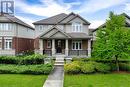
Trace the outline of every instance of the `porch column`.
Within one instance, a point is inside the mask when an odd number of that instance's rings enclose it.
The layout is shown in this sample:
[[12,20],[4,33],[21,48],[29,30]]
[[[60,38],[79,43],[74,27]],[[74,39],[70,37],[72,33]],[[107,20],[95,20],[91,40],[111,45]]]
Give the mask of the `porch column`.
[[52,55],[55,55],[55,39],[52,39]]
[[88,57],[91,57],[91,39],[89,39],[88,42]]
[[43,40],[41,38],[39,41],[39,46],[40,54],[43,54]]
[[69,52],[68,43],[68,39],[66,39],[66,43],[65,46],[66,44],[65,49],[65,55],[68,56],[68,50]]

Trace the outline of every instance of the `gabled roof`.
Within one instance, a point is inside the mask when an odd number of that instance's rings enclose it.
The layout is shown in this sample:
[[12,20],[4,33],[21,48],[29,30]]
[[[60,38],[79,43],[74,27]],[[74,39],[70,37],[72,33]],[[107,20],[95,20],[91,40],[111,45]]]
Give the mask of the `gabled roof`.
[[[119,14],[125,16],[126,20],[125,18],[126,26],[126,27],[130,27],[130,16],[129,16],[125,13],[121,13],[123,14]],[[100,28],[102,28],[106,27],[106,23],[104,23],[96,29],[92,31],[94,32]],[[127,21],[128,18],[129,21]]]
[[34,28],[26,23],[22,21],[16,17],[12,15],[6,14],[1,14],[0,17],[0,23],[16,23],[24,26],[34,30]]
[[67,14],[63,13],[56,15],[42,20],[32,23],[34,24],[56,24],[63,19],[68,16]]
[[[65,36],[67,38],[71,38],[71,36],[70,36],[66,33],[63,31],[59,29],[57,28],[59,27],[53,26],[54,27],[50,28],[51,29],[47,31],[40,35],[39,38],[53,38],[53,35],[57,34],[59,32]],[[46,36],[49,32],[50,34],[47,36]],[[55,31],[52,30],[56,29],[55,30]],[[54,32],[51,32],[52,31]],[[60,38],[60,37],[59,36],[59,38]]]
[[90,23],[79,15],[72,12],[73,13],[68,14],[68,15],[64,13],[59,14],[55,16],[50,17],[46,19],[45,19],[32,23],[36,25],[41,24],[66,24],[77,17],[78,17],[86,23],[84,24],[90,25]]

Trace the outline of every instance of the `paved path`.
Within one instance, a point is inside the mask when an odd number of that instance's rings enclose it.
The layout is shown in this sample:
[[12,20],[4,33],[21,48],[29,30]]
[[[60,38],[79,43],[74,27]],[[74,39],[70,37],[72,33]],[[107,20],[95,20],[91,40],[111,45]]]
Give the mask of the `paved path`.
[[56,56],[56,58],[55,65],[53,70],[48,77],[48,78],[45,82],[43,86],[44,87],[63,87],[64,75],[64,57],[62,56]]

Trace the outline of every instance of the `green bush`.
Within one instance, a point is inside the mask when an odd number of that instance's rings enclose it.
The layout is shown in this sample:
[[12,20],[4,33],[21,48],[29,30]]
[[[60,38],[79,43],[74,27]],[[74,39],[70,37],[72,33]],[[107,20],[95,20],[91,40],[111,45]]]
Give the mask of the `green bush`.
[[25,65],[38,64],[44,64],[44,58],[46,58],[46,56],[44,55],[36,54],[32,54],[34,55],[20,56],[0,56],[0,64],[14,64]]
[[95,68],[97,72],[106,73],[110,72],[111,68],[109,65],[101,63],[97,63],[95,67]]
[[80,73],[80,66],[79,62],[73,62],[69,64],[65,64],[64,66],[65,72],[71,74],[75,74]]
[[8,65],[10,64],[6,65],[2,64],[0,66],[0,73],[7,74],[12,74],[10,73],[15,74],[49,74],[51,72],[52,68],[53,68],[51,64],[47,64],[33,65]]
[[95,64],[97,63],[93,62],[87,62],[83,64],[81,68],[81,71],[86,74],[94,73],[95,71]]
[[130,64],[124,63],[120,63],[119,66],[120,70],[123,71],[130,71]]

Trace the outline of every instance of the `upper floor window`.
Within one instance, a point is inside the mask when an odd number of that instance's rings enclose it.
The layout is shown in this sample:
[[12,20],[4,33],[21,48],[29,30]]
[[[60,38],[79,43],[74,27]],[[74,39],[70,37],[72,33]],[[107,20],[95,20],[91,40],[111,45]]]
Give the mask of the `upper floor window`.
[[44,27],[43,25],[39,25],[39,31],[43,31]]
[[82,23],[78,22],[74,22],[73,24],[72,22],[72,32],[82,32]]
[[12,28],[12,24],[8,23],[0,23],[0,30],[3,31],[10,31]]
[[5,49],[12,49],[12,39],[5,39]]

